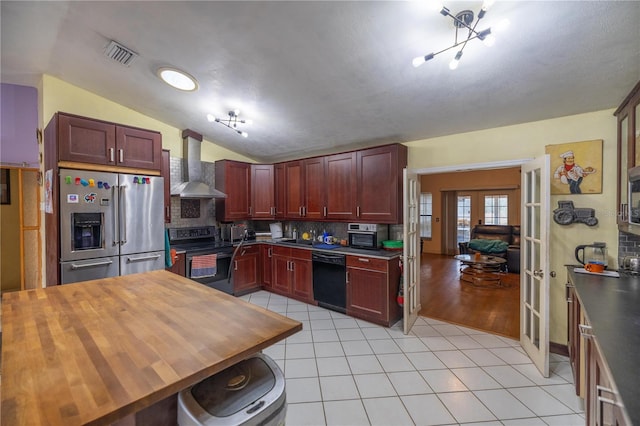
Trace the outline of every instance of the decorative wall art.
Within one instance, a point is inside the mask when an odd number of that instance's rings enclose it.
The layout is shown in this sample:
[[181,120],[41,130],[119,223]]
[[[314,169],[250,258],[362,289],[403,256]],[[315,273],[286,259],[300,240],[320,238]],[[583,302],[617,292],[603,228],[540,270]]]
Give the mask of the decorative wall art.
[[10,169],[0,169],[0,204],[11,204],[10,195]]
[[180,199],[181,209],[181,218],[200,218],[200,199]]
[[595,209],[591,208],[578,208],[574,207],[573,201],[562,200],[564,201],[558,201],[558,208],[553,211],[553,218],[555,222],[561,225],[568,225],[574,223],[583,223],[589,226],[597,226],[598,220],[595,216]]
[[546,145],[545,152],[550,155],[551,163],[551,195],[574,194],[595,194],[602,193],[602,140],[589,141],[550,145]]

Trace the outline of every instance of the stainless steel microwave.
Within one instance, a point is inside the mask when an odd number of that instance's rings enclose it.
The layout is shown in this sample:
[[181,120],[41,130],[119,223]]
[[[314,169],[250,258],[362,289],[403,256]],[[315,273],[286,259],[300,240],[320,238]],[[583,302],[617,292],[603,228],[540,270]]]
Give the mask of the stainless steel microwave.
[[640,224],[640,166],[629,169],[628,174],[629,179],[628,192],[628,212],[629,222],[635,224]]
[[382,241],[387,240],[388,238],[388,226],[386,225],[355,223],[349,223],[347,228],[349,245],[351,247],[376,250],[381,247]]

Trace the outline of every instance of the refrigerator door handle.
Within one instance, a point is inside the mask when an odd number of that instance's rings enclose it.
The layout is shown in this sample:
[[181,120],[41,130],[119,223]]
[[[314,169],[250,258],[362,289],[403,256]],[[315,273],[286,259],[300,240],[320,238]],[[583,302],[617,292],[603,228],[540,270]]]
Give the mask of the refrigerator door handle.
[[107,265],[114,263],[112,261],[108,260],[108,261],[79,264],[72,263],[71,265],[71,269],[74,270],[91,267]]
[[122,218],[121,223],[121,231],[122,231],[121,235],[122,239],[120,240],[120,244],[123,245],[127,243],[127,228],[126,223],[127,211],[127,206],[125,193],[126,185],[122,185],[120,188],[120,192],[119,196],[120,202],[120,207],[122,214],[119,216]]
[[130,263],[140,261],[151,260],[155,260],[161,257],[161,255],[160,254],[157,254],[153,255],[135,257],[127,257],[127,263]]
[[119,228],[118,222],[118,218],[119,200],[116,200],[116,194],[117,186],[111,186],[112,194],[111,199],[117,201],[113,207],[113,244],[111,245],[115,246],[119,244],[118,236],[117,232]]

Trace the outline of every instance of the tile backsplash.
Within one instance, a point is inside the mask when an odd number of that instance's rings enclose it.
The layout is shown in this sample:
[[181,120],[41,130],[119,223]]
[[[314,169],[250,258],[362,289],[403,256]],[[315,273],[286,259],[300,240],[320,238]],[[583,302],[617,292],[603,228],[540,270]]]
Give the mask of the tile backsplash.
[[[216,225],[215,210],[215,204],[213,199],[200,199],[200,215],[196,218],[182,217],[183,206],[182,205],[183,201],[178,196],[171,196],[171,223],[165,225],[172,228],[183,227],[210,226]],[[182,158],[170,157],[170,178],[172,186],[184,181],[183,174],[183,169],[184,163]],[[209,186],[214,186],[215,167],[214,163],[206,162],[202,162],[203,179]]]
[[640,255],[640,236],[638,235],[623,232],[619,232],[618,245],[618,255],[620,259],[625,256],[636,255]]

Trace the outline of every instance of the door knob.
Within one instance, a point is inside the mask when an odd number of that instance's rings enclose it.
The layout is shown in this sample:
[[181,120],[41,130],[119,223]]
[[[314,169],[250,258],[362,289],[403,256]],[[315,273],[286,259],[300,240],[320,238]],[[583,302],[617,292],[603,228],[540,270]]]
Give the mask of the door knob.
[[535,270],[534,272],[533,270],[533,275],[538,278],[542,278],[544,274],[542,270]]

